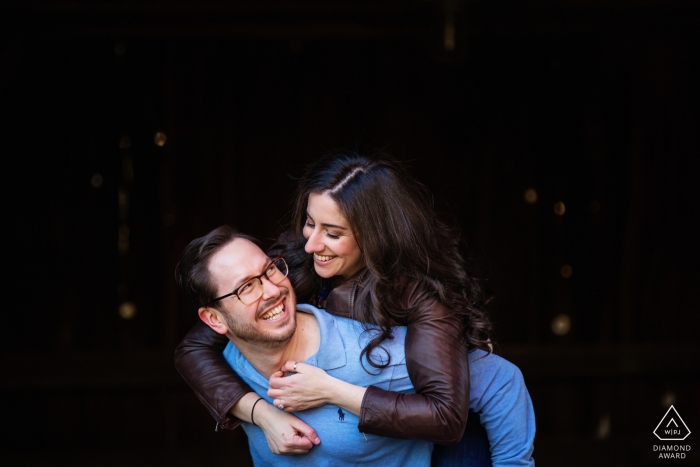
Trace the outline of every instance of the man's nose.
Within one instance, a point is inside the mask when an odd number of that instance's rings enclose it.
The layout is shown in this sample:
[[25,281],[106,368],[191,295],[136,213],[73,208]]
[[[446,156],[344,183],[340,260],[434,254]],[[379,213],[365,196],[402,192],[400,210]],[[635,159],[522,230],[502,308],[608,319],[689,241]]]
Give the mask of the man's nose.
[[280,294],[280,290],[279,286],[270,281],[266,276],[262,276],[260,280],[262,284],[263,290],[263,299],[266,299],[278,297]]

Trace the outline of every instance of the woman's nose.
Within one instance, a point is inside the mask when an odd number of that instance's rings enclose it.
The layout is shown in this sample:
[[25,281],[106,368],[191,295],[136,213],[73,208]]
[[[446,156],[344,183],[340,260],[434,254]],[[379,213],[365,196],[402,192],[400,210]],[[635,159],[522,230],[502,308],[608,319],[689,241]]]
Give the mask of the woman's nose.
[[323,244],[318,240],[317,232],[313,231],[308,238],[304,248],[307,253],[312,253],[322,251],[324,248]]

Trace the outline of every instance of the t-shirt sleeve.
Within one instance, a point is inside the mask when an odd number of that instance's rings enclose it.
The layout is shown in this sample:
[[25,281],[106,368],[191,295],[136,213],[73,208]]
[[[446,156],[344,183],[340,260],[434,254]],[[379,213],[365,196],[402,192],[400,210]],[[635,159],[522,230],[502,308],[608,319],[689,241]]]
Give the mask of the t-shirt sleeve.
[[479,353],[470,358],[471,376],[471,409],[480,414],[481,424],[486,430],[491,450],[493,467],[534,466],[534,460],[532,456],[534,449],[535,425],[534,409],[521,372],[517,366],[499,356],[475,350]]

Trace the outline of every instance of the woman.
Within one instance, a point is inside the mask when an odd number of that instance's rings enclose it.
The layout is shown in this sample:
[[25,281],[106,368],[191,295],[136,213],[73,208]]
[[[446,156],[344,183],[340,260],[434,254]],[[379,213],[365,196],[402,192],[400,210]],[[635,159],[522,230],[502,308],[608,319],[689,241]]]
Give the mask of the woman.
[[[364,349],[372,365],[380,367],[381,342],[391,335],[391,326],[407,325],[406,362],[417,394],[399,394],[374,387],[362,388],[359,430],[371,434],[404,438],[418,438],[440,443],[454,443],[460,440],[465,428],[469,406],[469,371],[466,351],[477,348],[489,352],[490,323],[483,310],[483,301],[479,283],[465,272],[456,234],[437,218],[428,191],[409,175],[400,164],[385,157],[368,157],[355,154],[335,154],[321,159],[310,167],[299,183],[290,229],[280,237],[271,254],[285,252],[298,302],[312,303],[332,313],[380,326],[383,332]],[[210,411],[225,426],[237,425],[230,415],[230,408],[250,390],[232,371],[220,354],[228,340],[199,323],[184,339],[176,351],[176,366]],[[276,405],[289,412],[317,406],[331,399],[333,394],[317,392],[324,375],[306,368],[293,376],[295,390],[289,389],[280,374],[270,379]],[[291,372],[294,362],[290,362],[284,369]]]

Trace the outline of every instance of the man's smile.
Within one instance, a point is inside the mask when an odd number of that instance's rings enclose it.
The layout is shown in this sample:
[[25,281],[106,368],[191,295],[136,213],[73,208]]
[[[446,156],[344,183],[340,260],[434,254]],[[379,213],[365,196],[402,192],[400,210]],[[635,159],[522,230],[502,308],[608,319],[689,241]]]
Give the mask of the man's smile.
[[260,317],[262,319],[268,321],[273,320],[283,315],[284,311],[284,303],[280,303],[279,305],[269,310]]

